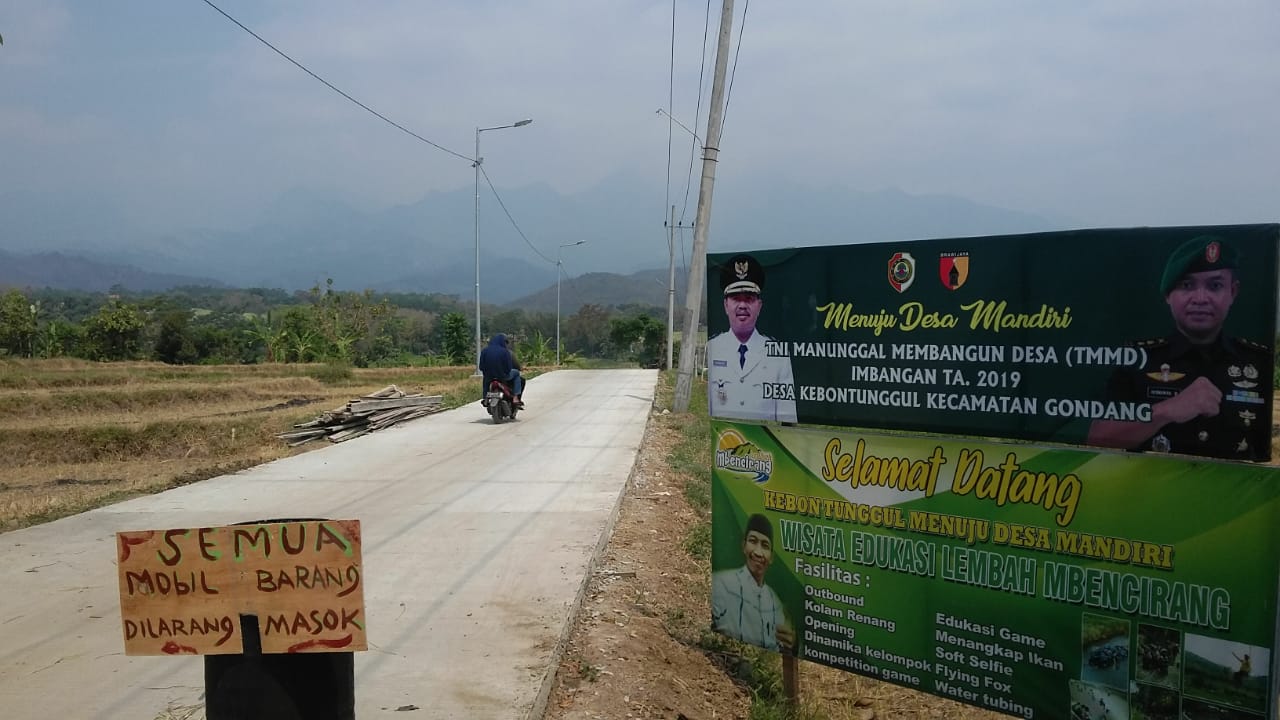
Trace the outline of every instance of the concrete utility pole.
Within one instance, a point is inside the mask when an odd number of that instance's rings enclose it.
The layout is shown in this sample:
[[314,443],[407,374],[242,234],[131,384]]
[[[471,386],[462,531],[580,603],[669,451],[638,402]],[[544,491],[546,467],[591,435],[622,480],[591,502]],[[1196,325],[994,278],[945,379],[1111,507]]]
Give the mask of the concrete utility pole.
[[667,342],[666,369],[674,367],[673,347],[674,343],[674,310],[676,289],[675,278],[674,240],[675,230],[691,227],[691,225],[677,224],[675,217],[675,205],[671,205],[671,219],[668,225],[669,255],[668,309]]
[[673,401],[673,412],[684,412],[688,410],[694,373],[694,363],[700,307],[704,292],[703,285],[706,274],[706,251],[716,166],[723,114],[723,99],[733,13],[733,0],[723,0],[715,68],[706,135],[707,143],[704,149],[703,168],[694,227],[694,242],[687,285],[680,361]]

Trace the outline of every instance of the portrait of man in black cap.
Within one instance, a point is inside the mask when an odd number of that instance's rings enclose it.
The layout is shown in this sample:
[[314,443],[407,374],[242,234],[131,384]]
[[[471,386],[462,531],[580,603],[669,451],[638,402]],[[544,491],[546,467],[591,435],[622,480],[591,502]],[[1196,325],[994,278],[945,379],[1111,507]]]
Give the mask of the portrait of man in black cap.
[[773,558],[773,535],[771,523],[763,514],[753,514],[748,518],[742,546],[745,564],[739,568],[719,571],[712,575],[712,620],[714,629],[736,639],[776,652],[784,649],[790,651],[794,647],[795,633],[785,614],[780,598],[764,581],[765,573]]
[[733,257],[721,266],[720,279],[724,307],[730,330],[709,339],[707,348],[709,408],[711,416],[741,419],[796,422],[796,404],[794,398],[794,379],[789,357],[768,357],[765,344],[772,339],[758,332],[756,325],[763,305],[764,269],[752,255],[741,254]]
[[1093,420],[1086,441],[1098,446],[1244,460],[1265,460],[1270,457],[1272,349],[1246,339],[1229,337],[1222,331],[1231,307],[1240,293],[1238,252],[1221,238],[1203,234],[1180,245],[1168,258],[1161,280],[1161,290],[1172,316],[1176,331],[1165,337],[1141,341],[1134,345],[1145,351],[1147,360],[1143,368],[1123,368],[1114,373],[1107,390],[1107,400],[1151,404],[1149,421]]

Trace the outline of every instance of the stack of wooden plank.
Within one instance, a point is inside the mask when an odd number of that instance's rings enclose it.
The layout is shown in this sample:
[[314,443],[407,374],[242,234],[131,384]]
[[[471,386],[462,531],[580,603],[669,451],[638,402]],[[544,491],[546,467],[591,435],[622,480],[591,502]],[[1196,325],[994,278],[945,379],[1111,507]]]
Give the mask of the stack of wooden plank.
[[311,421],[295,425],[294,430],[277,435],[293,447],[324,436],[336,443],[351,439],[372,431],[443,410],[442,396],[425,396],[421,394],[406,394],[393,384],[376,392],[351,400],[341,407],[323,413]]

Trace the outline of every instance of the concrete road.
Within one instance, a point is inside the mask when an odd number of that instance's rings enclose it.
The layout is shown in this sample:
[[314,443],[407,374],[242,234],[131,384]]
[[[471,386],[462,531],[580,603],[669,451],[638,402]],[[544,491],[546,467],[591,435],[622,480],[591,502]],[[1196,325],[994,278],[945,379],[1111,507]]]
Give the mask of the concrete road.
[[270,518],[315,517],[361,520],[369,651],[355,654],[357,718],[540,718],[557,660],[587,577],[610,531],[651,410],[656,379],[655,371],[558,371],[534,379],[525,395],[529,406],[517,422],[495,427],[477,404],[428,417],[296,457],[0,536],[0,716],[10,720],[69,718],[106,720],[203,717],[204,660],[196,657],[128,657],[124,656],[114,547],[116,531],[223,525]]

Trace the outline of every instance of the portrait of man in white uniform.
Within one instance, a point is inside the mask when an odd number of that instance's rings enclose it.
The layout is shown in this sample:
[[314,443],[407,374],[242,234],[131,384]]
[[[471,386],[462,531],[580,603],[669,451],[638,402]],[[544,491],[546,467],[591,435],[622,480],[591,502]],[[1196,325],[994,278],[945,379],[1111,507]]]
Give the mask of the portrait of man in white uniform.
[[758,332],[756,326],[763,304],[764,271],[759,262],[751,255],[739,254],[721,266],[720,284],[730,331],[709,338],[707,350],[709,407],[711,416],[737,419],[797,422],[792,366],[789,357],[769,357],[765,345],[772,339]]

